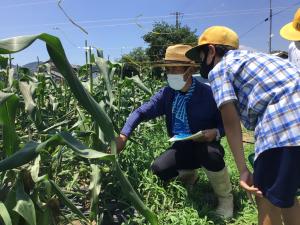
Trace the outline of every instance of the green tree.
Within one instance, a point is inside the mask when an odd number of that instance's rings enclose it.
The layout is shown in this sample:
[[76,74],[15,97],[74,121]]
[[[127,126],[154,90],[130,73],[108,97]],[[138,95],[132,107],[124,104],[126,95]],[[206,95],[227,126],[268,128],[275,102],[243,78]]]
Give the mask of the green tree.
[[124,63],[123,70],[122,74],[126,76],[139,75],[140,75],[146,72],[145,70],[149,70],[149,62],[150,60],[147,54],[146,55],[146,50],[141,47],[137,47],[139,48],[134,48],[130,53],[122,55],[122,57],[120,60],[121,63]]
[[161,61],[164,57],[165,51],[168,46],[176,44],[185,44],[194,45],[197,43],[197,39],[196,30],[192,31],[188,26],[181,26],[177,29],[175,25],[172,25],[165,22],[158,22],[153,25],[153,30],[143,36],[144,41],[148,43],[149,47],[146,52],[151,61]]
[[4,57],[0,55],[0,68],[2,69],[6,69],[8,65],[8,62],[9,58],[5,57]]

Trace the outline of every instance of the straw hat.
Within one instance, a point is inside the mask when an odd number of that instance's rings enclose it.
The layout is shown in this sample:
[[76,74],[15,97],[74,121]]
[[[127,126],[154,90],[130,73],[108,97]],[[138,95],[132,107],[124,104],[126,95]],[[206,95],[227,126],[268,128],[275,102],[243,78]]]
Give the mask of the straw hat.
[[198,40],[198,45],[195,47],[189,50],[186,54],[187,57],[195,61],[199,61],[199,51],[204,45],[211,44],[215,44],[229,46],[235,48],[233,49],[238,49],[239,47],[239,39],[238,35],[234,31],[227,27],[223,26],[212,26],[208,28],[201,34],[201,35]]
[[176,44],[176,45],[169,46],[166,50],[165,57],[162,62],[158,62],[152,66],[157,67],[163,67],[182,66],[192,66],[197,67],[198,65],[196,64],[191,60],[185,56],[185,53],[193,47],[189,45],[180,44]]
[[283,26],[280,31],[280,35],[285,39],[292,41],[299,41],[300,39],[300,7],[295,14],[294,17],[293,21]]

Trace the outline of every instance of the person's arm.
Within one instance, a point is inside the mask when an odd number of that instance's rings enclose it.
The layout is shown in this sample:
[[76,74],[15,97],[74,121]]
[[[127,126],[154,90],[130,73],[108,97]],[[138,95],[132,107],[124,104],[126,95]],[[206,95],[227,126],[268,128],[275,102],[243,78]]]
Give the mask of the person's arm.
[[242,133],[239,116],[233,101],[226,103],[221,106],[220,109],[222,116],[227,139],[228,142],[234,157],[238,170],[240,174],[247,168],[244,155],[242,140]]
[[119,136],[116,138],[117,150],[118,153],[122,151],[124,148],[129,137],[136,127],[143,121],[147,121],[151,119],[155,118],[164,114],[164,109],[163,104],[165,96],[165,93],[166,89],[164,88],[159,91],[153,96],[152,96],[150,100],[142,105],[131,113],[127,119],[125,124],[121,131]]
[[240,176],[240,186],[249,192],[262,197],[262,194],[257,188],[253,187],[253,178],[251,173],[246,165],[243,147],[242,138],[242,132],[240,122],[240,118],[237,111],[233,101],[231,101],[221,105],[220,109],[222,117],[226,135],[230,148],[235,160]]

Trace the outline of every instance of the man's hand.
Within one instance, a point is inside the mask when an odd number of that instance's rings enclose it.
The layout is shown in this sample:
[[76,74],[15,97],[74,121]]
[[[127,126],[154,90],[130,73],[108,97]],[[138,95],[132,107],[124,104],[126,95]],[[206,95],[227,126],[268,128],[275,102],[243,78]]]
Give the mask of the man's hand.
[[118,154],[125,148],[127,140],[128,140],[128,137],[122,134],[121,133],[118,137],[117,136],[115,140],[116,142],[117,152]]
[[217,129],[209,129],[201,131],[203,132],[203,136],[200,137],[196,139],[193,139],[194,141],[199,142],[211,142],[215,140],[216,140],[217,133]]

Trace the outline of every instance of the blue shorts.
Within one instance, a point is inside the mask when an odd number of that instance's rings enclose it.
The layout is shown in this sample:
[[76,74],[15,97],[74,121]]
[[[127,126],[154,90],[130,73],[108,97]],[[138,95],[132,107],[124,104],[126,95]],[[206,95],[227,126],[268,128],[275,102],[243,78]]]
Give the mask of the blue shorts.
[[265,198],[266,198],[274,205],[281,208],[288,208],[293,206],[298,188],[300,188],[300,145],[295,147],[282,147],[278,148],[270,149],[260,154],[254,163],[254,185],[261,190]]

